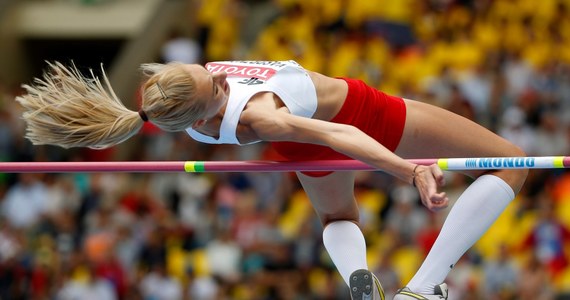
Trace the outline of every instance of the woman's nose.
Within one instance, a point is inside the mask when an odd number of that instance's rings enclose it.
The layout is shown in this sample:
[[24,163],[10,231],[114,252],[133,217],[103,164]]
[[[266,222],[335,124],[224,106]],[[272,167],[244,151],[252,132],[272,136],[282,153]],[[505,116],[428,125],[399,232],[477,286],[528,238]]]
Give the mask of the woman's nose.
[[217,72],[213,74],[213,76],[216,80],[221,81],[225,81],[227,77],[227,73],[223,71],[221,72]]

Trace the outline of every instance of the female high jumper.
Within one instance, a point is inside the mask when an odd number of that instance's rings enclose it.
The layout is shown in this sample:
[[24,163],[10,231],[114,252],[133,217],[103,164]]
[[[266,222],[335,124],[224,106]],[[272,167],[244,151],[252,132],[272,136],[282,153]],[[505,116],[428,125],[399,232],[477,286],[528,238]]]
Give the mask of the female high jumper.
[[[348,78],[333,78],[307,70],[293,61],[227,61],[209,63],[204,66],[192,64],[144,64],[141,68],[146,77],[142,90],[142,105],[139,111],[128,110],[115,95],[104,73],[102,82],[95,76],[85,77],[75,68],[53,62],[43,77],[24,87],[27,92],[16,99],[26,109],[23,117],[27,124],[26,137],[36,145],[49,144],[65,147],[81,147],[104,148],[121,143],[137,133],[146,121],[151,122],[164,131],[185,131],[195,140],[206,143],[224,143],[240,145],[268,141],[283,156],[292,161],[337,159],[357,159],[417,187],[424,206],[433,211],[445,208],[449,201],[446,194],[437,190],[444,185],[443,171],[436,165],[426,166],[413,164],[406,158],[467,157],[514,157],[526,156],[522,150],[478,124],[446,110],[417,101],[390,96],[367,85],[361,81]],[[400,289],[394,299],[447,299],[447,287],[444,280],[457,261],[489,228],[522,187],[528,171],[521,169],[464,171],[475,180],[461,195],[451,210],[435,243],[420,268],[405,288]],[[297,176],[309,197],[323,226],[323,243],[342,278],[350,288],[352,299],[386,299],[380,283],[368,269],[365,240],[359,226],[359,213],[354,194],[354,172],[298,172]]]

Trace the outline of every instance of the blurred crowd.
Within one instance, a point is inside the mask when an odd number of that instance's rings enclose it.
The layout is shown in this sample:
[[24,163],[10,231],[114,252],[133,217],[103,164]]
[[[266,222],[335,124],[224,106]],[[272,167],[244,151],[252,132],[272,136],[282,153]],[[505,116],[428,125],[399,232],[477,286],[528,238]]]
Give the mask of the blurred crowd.
[[[0,174],[0,299],[341,299],[349,299],[348,291],[321,244],[322,228],[293,173],[153,174],[107,173],[103,174]],[[529,156],[570,155],[570,0],[400,0],[351,1],[339,0],[198,0],[190,1],[189,24],[169,36],[156,60],[195,63],[218,60],[295,60],[307,68],[333,76],[360,78],[388,93],[438,105],[478,122],[523,148]],[[526,186],[484,237],[456,264],[448,279],[451,299],[509,300],[514,299],[570,299],[570,173],[556,169],[531,171]],[[420,205],[418,193],[411,187],[381,172],[358,172],[355,193],[361,212],[361,226],[368,243],[370,268],[379,277],[389,298],[413,276],[437,236],[447,212],[431,213]],[[0,161],[68,161],[145,160],[275,160],[280,158],[266,143],[241,147],[197,144],[183,133],[162,133],[149,124],[121,150],[62,149],[49,146],[33,146],[25,139],[20,107],[12,100],[22,90],[0,84]],[[448,171],[445,190],[454,201],[471,180]]]

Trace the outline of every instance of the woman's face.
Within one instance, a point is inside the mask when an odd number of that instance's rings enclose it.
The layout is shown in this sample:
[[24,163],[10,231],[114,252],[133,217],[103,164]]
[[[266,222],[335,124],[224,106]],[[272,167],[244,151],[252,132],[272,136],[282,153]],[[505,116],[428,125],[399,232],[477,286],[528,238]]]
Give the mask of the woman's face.
[[196,95],[197,99],[202,99],[206,101],[206,113],[204,117],[205,120],[210,119],[217,115],[220,110],[225,106],[229,97],[230,89],[228,82],[226,81],[227,73],[223,72],[212,73],[208,71],[200,65],[194,64],[184,65],[184,67],[194,79],[196,86]]

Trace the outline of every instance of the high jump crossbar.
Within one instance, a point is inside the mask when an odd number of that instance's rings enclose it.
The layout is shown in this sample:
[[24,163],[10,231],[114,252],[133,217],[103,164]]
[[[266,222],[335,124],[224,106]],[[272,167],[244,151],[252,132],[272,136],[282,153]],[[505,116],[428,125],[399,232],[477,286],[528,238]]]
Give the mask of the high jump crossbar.
[[[284,172],[307,171],[373,171],[378,169],[357,160],[330,160],[290,162],[274,161],[252,161],[124,161],[102,162],[0,162],[0,173],[87,173],[110,172],[141,173],[182,172],[198,173],[207,172]],[[539,156],[537,157],[496,157],[460,158],[409,159],[410,162],[421,165],[429,165],[436,164],[443,170],[453,171],[476,170],[505,169],[543,169],[570,168],[570,156]]]

